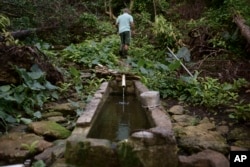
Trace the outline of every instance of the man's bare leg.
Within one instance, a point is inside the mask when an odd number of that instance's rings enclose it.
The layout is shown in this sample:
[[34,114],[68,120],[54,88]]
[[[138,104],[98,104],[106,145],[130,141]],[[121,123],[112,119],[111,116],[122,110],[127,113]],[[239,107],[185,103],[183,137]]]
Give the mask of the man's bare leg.
[[128,53],[128,45],[125,44],[123,50],[124,48],[123,52],[124,50],[124,56],[126,57]]

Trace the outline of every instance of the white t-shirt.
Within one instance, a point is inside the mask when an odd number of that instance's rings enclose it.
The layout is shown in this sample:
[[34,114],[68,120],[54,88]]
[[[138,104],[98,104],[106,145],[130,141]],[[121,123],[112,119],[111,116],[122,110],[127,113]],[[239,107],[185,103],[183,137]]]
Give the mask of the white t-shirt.
[[123,14],[119,16],[118,17],[116,21],[116,25],[117,23],[119,27],[119,33],[125,32],[126,31],[130,31],[130,24],[133,23],[133,18],[130,14],[126,13]]

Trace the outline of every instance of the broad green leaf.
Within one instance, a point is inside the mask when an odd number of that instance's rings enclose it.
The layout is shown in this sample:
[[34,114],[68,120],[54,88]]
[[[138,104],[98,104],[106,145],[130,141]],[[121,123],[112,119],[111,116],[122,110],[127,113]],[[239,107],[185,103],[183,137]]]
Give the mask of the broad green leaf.
[[5,113],[7,112],[2,111],[2,108],[0,111],[0,118],[3,119],[7,118],[8,116],[9,115]]
[[148,72],[144,67],[140,67],[140,72],[143,74],[148,74]]
[[179,69],[181,66],[181,65],[180,61],[176,60],[174,61],[170,64],[168,66],[171,72],[172,71]]
[[169,67],[167,65],[160,63],[159,64],[159,65],[161,68],[162,69],[165,71],[169,71]]
[[26,118],[22,118],[19,120],[25,124],[29,124],[33,121],[30,119]]
[[8,116],[5,120],[9,123],[16,123],[17,121],[13,116],[9,115]]
[[187,62],[191,61],[190,60],[191,55],[189,50],[187,49],[189,48],[183,47],[179,49],[176,55],[178,58],[182,58]]
[[58,87],[54,85],[53,85],[48,81],[46,81],[44,86],[48,89],[50,90],[54,90],[58,89]]
[[227,84],[225,83],[223,87],[223,90],[231,90],[233,88],[232,84]]
[[40,118],[38,119],[42,118],[42,115],[40,111],[36,111],[38,112],[33,113],[33,116],[36,118]]
[[30,89],[35,90],[43,90],[46,88],[38,82],[36,81],[33,82],[35,83],[27,83],[27,85],[28,85]]
[[51,95],[51,97],[53,97],[55,99],[59,99],[59,94],[58,93],[54,91]]
[[80,76],[80,72],[74,67],[71,67],[69,68],[71,75],[76,76],[74,77]]
[[42,71],[38,71],[36,72],[32,72],[28,73],[29,77],[34,80],[36,80],[42,77],[43,75],[44,77],[44,73]]
[[0,91],[2,92],[6,92],[10,90],[11,88],[11,86],[9,85],[2,85],[4,86],[0,86]]

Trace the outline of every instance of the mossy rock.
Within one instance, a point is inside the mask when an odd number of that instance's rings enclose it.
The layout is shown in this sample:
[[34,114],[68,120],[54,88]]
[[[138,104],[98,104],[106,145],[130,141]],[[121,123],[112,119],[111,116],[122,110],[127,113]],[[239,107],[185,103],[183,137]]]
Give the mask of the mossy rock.
[[29,124],[29,128],[33,130],[36,134],[57,139],[64,139],[70,136],[71,132],[69,130],[57,123],[52,121],[41,121],[39,122],[33,122]]
[[119,160],[122,167],[132,167],[130,166],[137,167],[143,167],[142,163],[141,163],[139,158],[137,154],[136,155],[136,151],[134,151],[134,148],[133,143],[130,142],[126,140],[119,142],[117,147]]

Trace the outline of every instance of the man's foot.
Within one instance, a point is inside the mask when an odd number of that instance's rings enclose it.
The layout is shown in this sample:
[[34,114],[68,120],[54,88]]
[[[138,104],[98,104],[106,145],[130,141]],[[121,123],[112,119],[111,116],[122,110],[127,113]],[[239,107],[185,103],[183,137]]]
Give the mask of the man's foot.
[[122,56],[123,56],[123,51],[121,50],[119,50],[119,55]]
[[124,50],[123,55],[124,58],[127,58],[128,54],[128,51],[126,50]]

